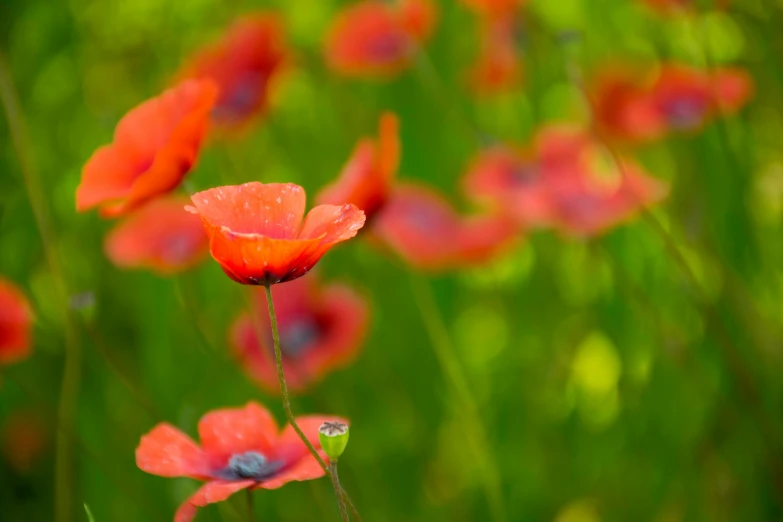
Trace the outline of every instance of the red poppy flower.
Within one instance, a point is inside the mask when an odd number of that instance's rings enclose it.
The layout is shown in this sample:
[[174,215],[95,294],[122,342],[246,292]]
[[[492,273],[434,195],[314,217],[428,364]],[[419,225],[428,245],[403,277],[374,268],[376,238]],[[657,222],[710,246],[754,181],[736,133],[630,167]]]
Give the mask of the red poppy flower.
[[364,213],[353,205],[321,205],[311,209],[302,223],[305,207],[305,190],[294,184],[266,184],[253,182],[240,185],[214,188],[192,195],[194,207],[187,207],[190,211],[200,215],[210,240],[210,252],[228,276],[241,284],[266,285],[293,280],[307,273],[331,247],[354,236],[365,222]]
[[382,242],[403,259],[415,267],[428,270],[453,269],[478,264],[486,261],[508,247],[519,231],[508,219],[495,215],[474,216],[466,218],[459,215],[444,198],[433,189],[418,185],[406,184],[396,187],[382,211],[377,215],[373,225],[373,232]]
[[[250,401],[245,407],[216,410],[203,416],[197,425],[201,446],[169,423],[160,423],[143,436],[136,451],[136,466],[148,473],[165,477],[188,477],[207,482],[180,507],[174,518],[175,522],[189,522],[194,518],[198,507],[222,501],[237,492],[246,489],[277,489],[289,482],[315,479],[323,476],[325,472],[290,425],[280,432],[272,415],[261,405]],[[324,461],[329,462],[320,447],[318,428],[323,422],[336,420],[334,417],[316,416],[296,417],[296,422]]]
[[81,212],[99,205],[103,216],[117,216],[140,206],[149,200],[176,188],[195,163],[207,128],[208,118],[217,94],[217,89],[211,81],[188,80],[156,97],[144,102],[126,114],[118,123],[112,143],[101,147],[94,153],[83,168],[81,182],[76,191],[76,209]]
[[580,130],[559,126],[550,126],[542,129],[538,134],[532,151],[517,152],[503,148],[495,148],[483,153],[475,160],[464,181],[465,192],[478,201],[492,203],[523,226],[554,227],[565,233],[575,235],[595,235],[623,222],[644,206],[660,201],[666,193],[665,186],[644,173],[639,166],[624,158],[622,173],[610,162],[608,175],[600,168],[608,161],[605,150],[586,133]]
[[[367,302],[363,297],[345,285],[335,284],[319,287],[312,283],[313,278],[304,278],[279,286],[275,286],[272,291],[276,310],[285,374],[289,388],[294,391],[302,391],[331,371],[347,364],[355,357],[365,336],[369,317]],[[232,326],[230,336],[232,347],[249,373],[269,392],[279,392],[269,317],[265,312],[267,308],[266,294],[259,290],[255,295],[258,310],[264,310],[254,320],[246,313],[241,315]],[[257,328],[261,330],[262,339],[259,344]]]
[[337,72],[350,76],[393,76],[406,68],[414,56],[416,45],[427,39],[435,23],[436,15],[435,6],[428,0],[403,0],[393,5],[374,0],[365,0],[348,7],[337,15],[328,35],[326,43],[326,56],[329,66]]
[[256,117],[264,113],[268,107],[270,92],[287,62],[288,54],[280,22],[273,15],[260,14],[241,18],[232,25],[221,40],[197,53],[178,76],[186,78],[205,78],[214,81],[219,88],[219,94],[211,116],[216,127],[225,130],[240,130]]
[[31,348],[31,331],[32,315],[31,308],[24,294],[10,281],[0,278],[0,364],[9,364],[25,358],[29,355]]
[[319,204],[330,204],[351,203],[363,211],[369,220],[383,205],[386,201],[399,165],[400,147],[397,117],[391,113],[384,113],[380,121],[378,141],[374,142],[369,138],[362,139],[356,146],[350,159],[343,169],[337,181],[323,189],[316,198]]
[[470,71],[471,85],[476,92],[486,94],[500,92],[519,85],[522,75],[522,64],[518,53],[516,41],[516,18],[512,15],[489,17],[483,20],[481,26],[481,50],[478,60]]
[[107,256],[117,266],[123,268],[146,268],[162,274],[173,274],[184,270],[198,263],[207,252],[209,243],[200,219],[184,209],[189,200],[181,197],[159,198],[133,213],[110,232],[106,239],[104,247]]

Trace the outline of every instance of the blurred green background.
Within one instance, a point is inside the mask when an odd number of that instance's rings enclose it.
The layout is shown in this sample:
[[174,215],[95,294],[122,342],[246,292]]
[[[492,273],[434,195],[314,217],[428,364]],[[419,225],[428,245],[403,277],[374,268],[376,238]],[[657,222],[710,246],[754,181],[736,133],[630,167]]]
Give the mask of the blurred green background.
[[[564,239],[549,231],[530,234],[514,251],[490,265],[454,274],[417,276],[358,239],[328,254],[319,267],[321,279],[348,281],[372,298],[372,324],[366,345],[355,364],[334,373],[293,405],[296,413],[336,413],[352,419],[351,443],[341,462],[343,481],[366,521],[489,521],[479,465],[468,450],[463,412],[433,352],[426,325],[438,319],[420,315],[414,285],[431,290],[473,392],[500,477],[507,520],[573,522],[783,520],[783,401],[783,241],[783,1],[737,0],[724,12],[707,8],[692,16],[661,17],[633,0],[532,0],[525,8],[520,41],[527,79],[522,90],[479,100],[465,88],[465,69],[479,50],[477,18],[461,4],[442,0],[436,33],[413,68],[392,81],[363,82],[335,77],[324,66],[321,49],[324,30],[343,2],[328,0],[163,2],[152,0],[1,0],[0,49],[19,95],[44,204],[54,226],[48,247],[59,260],[75,310],[72,316],[83,357],[74,430],[67,437],[74,449],[72,520],[87,520],[81,504],[88,503],[96,521],[168,520],[197,484],[189,479],[165,479],[140,472],[133,457],[140,436],[166,419],[194,436],[197,419],[210,409],[259,400],[283,419],[278,397],[264,395],[235,364],[227,349],[227,326],[241,310],[243,288],[229,281],[212,261],[171,279],[114,268],[102,254],[103,235],[113,223],[73,210],[82,165],[97,146],[109,141],[117,121],[129,108],[161,91],[188,54],[218,37],[236,16],[261,9],[280,12],[297,56],[267,118],[242,140],[207,147],[187,183],[188,190],[249,181],[290,181],[303,185],[310,196],[337,175],[358,137],[374,133],[379,113],[387,108],[400,115],[403,150],[400,178],[426,180],[460,202],[457,183],[475,153],[494,141],[527,142],[542,123],[555,120],[587,121],[582,95],[569,79],[568,62],[588,71],[612,59],[675,59],[704,66],[705,48],[714,63],[746,66],[757,82],[756,97],[740,115],[713,123],[694,136],[679,136],[638,150],[638,158],[654,176],[672,183],[671,197],[653,212],[683,255],[681,260],[649,221],[638,220],[593,240]],[[45,447],[30,470],[22,472],[0,459],[0,521],[53,520],[57,408],[64,358],[65,314],[47,262],[6,123],[0,124],[0,274],[21,284],[36,312],[34,355],[1,371],[0,426],[19,411],[34,411],[45,427]],[[338,513],[327,479],[256,493],[258,520],[338,520]],[[198,520],[242,520],[243,497],[201,510]]]

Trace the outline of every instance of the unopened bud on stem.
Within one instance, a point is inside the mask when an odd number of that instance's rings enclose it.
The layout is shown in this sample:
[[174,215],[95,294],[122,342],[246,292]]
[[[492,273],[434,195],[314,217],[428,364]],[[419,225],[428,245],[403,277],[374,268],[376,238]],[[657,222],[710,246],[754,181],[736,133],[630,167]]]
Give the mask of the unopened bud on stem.
[[322,448],[330,460],[337,460],[343,453],[347,445],[349,438],[349,428],[347,424],[338,421],[324,422],[319,429],[319,438]]

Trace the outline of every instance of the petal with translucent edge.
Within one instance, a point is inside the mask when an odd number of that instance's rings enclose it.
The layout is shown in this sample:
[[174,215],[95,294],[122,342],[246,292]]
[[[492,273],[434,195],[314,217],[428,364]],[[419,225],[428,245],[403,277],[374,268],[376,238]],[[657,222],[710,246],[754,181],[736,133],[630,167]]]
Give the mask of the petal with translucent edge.
[[292,183],[278,184],[263,184],[259,182],[252,182],[241,185],[218,187],[194,194],[192,200],[198,212],[206,222],[213,226],[224,227],[235,233],[248,234],[258,234],[274,239],[296,239],[305,209],[305,193],[303,188]]
[[321,238],[321,245],[331,245],[354,237],[359,229],[364,225],[365,219],[364,213],[351,203],[342,206],[322,205],[315,207],[308,213],[299,236],[302,239]]
[[277,425],[273,417],[265,408],[254,402],[249,402],[244,408],[228,408],[211,412],[203,416],[198,425],[198,430],[202,445],[208,454],[218,460],[224,457],[249,451],[258,451],[267,456],[277,435]]
[[246,480],[232,482],[224,481],[212,481],[205,484],[180,506],[175,515],[174,522],[190,522],[195,516],[197,512],[197,507],[202,507],[207,505],[225,500],[235,493],[254,485],[254,480]]
[[138,467],[145,472],[164,477],[178,477],[185,476],[195,478],[203,478],[208,476],[208,467],[207,457],[204,452],[195,442],[172,425],[165,423],[160,423],[147,434],[142,437],[136,452],[136,462]]

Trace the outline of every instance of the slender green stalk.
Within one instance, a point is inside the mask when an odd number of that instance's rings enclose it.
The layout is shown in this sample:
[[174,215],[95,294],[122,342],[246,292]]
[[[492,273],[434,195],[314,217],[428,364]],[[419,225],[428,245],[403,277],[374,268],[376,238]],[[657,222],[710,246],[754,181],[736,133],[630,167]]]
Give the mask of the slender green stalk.
[[[327,476],[331,476],[331,471],[309,440],[304,434],[296,422],[291,409],[290,398],[284,374],[280,344],[278,327],[274,305],[270,285],[264,285],[266,295],[274,345],[275,359],[282,401],[285,414],[287,420],[292,427],[322,468]],[[357,522],[362,521],[354,505],[351,501],[346,491],[340,487],[340,493],[338,497],[338,503],[341,497],[348,507]],[[259,345],[261,339],[259,336]]]
[[335,459],[330,461],[331,481],[334,489],[341,515],[343,522],[349,522],[350,520],[347,512],[344,498],[341,493],[342,489],[340,484],[337,466],[339,462]]
[[437,359],[445,376],[456,394],[456,398],[466,422],[463,424],[469,443],[483,475],[483,486],[493,521],[500,522],[506,520],[501,489],[500,475],[488,444],[485,430],[474,397],[457,357],[446,327],[438,311],[431,287],[427,280],[411,275],[411,283],[416,302],[422,317]]
[[70,522],[73,513],[72,474],[73,446],[67,434],[73,431],[73,422],[76,406],[81,375],[81,352],[76,325],[68,304],[68,292],[62,269],[52,248],[55,242],[43,195],[42,185],[33,161],[33,156],[27,137],[22,112],[9,70],[4,58],[0,53],[0,95],[13,145],[19,160],[24,184],[42,242],[44,253],[55,284],[55,294],[63,311],[64,321],[65,360],[57,419],[60,429],[57,435],[55,469],[55,522]]
[[255,519],[254,514],[254,508],[253,497],[251,488],[246,488],[247,508],[247,518],[248,522],[254,522]]

